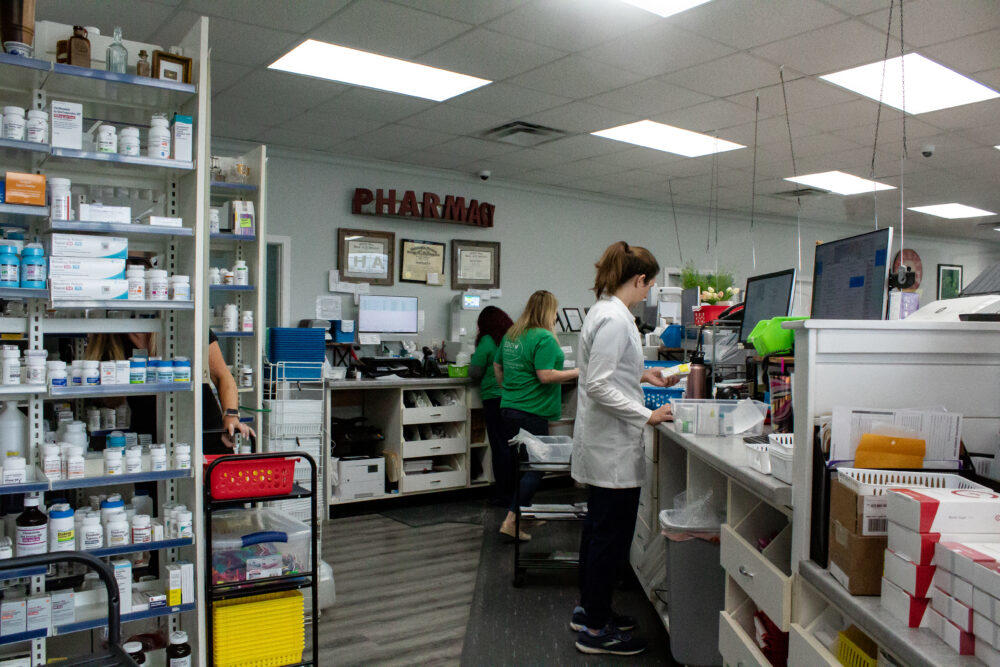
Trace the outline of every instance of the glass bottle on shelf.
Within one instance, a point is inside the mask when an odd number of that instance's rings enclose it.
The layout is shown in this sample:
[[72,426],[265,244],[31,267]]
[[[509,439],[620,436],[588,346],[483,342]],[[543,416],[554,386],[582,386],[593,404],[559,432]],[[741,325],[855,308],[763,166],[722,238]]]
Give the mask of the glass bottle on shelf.
[[136,64],[136,75],[140,76],[149,77],[151,76],[151,67],[147,51],[141,49],[139,53],[139,58]]
[[68,61],[70,65],[90,68],[91,64],[91,47],[87,30],[82,26],[77,25],[73,27],[73,35],[68,41]]
[[125,74],[127,66],[128,54],[126,47],[122,43],[122,29],[117,25],[114,30],[112,43],[108,47],[106,53],[106,70],[110,72]]

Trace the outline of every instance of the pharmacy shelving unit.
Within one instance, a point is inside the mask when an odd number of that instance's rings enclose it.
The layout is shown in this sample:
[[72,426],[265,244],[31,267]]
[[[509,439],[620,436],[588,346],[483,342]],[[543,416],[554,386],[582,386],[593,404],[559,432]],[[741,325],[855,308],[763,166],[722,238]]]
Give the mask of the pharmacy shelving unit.
[[238,332],[223,332],[219,326],[212,329],[220,339],[220,347],[227,362],[234,370],[234,377],[239,379],[241,366],[247,363],[253,370],[253,386],[239,388],[241,408],[253,416],[252,428],[258,433],[262,432],[263,423],[260,410],[263,398],[262,370],[266,330],[265,322],[266,198],[266,146],[262,145],[235,159],[249,167],[250,172],[246,183],[212,180],[210,184],[211,206],[221,206],[228,201],[241,200],[250,201],[254,203],[255,227],[253,236],[239,235],[227,232],[211,234],[209,265],[230,269],[237,260],[245,261],[248,268],[248,285],[211,285],[206,303],[213,307],[221,307],[228,303],[235,303],[241,316],[244,310],[252,310],[254,314],[254,329],[252,333]]
[[[172,274],[190,275],[193,299],[185,302],[67,301],[45,291],[0,291],[0,299],[24,301],[24,316],[0,317],[0,332],[22,339],[28,349],[43,349],[46,338],[71,337],[75,358],[82,358],[87,334],[156,333],[161,357],[190,357],[193,368],[202,368],[205,346],[196,343],[206,338],[202,314],[206,309],[206,266],[208,242],[209,177],[207,165],[210,107],[208,20],[200,17],[179,44],[182,54],[192,58],[192,84],[186,84],[63,65],[44,60],[0,55],[0,97],[7,104],[42,110],[53,100],[83,103],[85,132],[97,121],[136,126],[147,124],[153,112],[186,114],[194,119],[194,161],[183,161],[101,154],[20,142],[0,142],[2,169],[70,178],[74,186],[101,190],[103,199],[127,198],[135,213],[142,205],[160,208],[157,214],[183,218],[184,228],[157,228],[142,224],[119,224],[81,220],[50,220],[48,207],[0,205],[0,226],[22,227],[26,237],[44,240],[50,232],[127,236],[130,253],[158,257],[159,267]],[[191,443],[193,468],[108,477],[95,473],[100,462],[88,458],[88,477],[70,480],[49,480],[34,466],[28,484],[0,487],[0,495],[57,490],[80,497],[91,489],[155,482],[160,502],[187,504],[193,512],[195,536],[202,535],[201,478],[201,393],[197,382],[165,384],[54,388],[41,387],[5,387],[0,398],[27,405],[31,461],[44,439],[43,411],[46,401],[77,401],[84,398],[149,394],[156,396],[158,432],[153,435],[154,442]],[[201,665],[204,661],[204,604],[199,595],[196,602],[123,615],[123,622],[162,617],[170,628],[186,630]],[[191,540],[183,539],[137,546],[99,550],[96,555],[104,556],[158,550],[161,580],[165,563],[181,560],[196,562],[196,590],[203,590],[204,560]],[[9,645],[16,639],[29,640],[32,665],[40,665],[62,652],[91,650],[91,641],[83,636],[74,645],[59,641],[55,656],[48,656],[49,639],[38,633],[24,638],[0,637],[0,644]],[[95,630],[106,624],[106,612],[82,596],[75,623],[49,631],[49,638]],[[47,575],[43,571],[28,573],[31,593],[44,592]],[[59,34],[71,34],[72,27],[45,24]],[[160,45],[140,45],[150,52]],[[43,49],[47,38],[37,40]]]

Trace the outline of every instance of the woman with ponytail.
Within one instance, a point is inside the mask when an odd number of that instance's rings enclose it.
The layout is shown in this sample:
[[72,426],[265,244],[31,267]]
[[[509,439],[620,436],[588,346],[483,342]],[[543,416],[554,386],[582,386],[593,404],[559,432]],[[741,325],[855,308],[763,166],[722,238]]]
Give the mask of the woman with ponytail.
[[572,462],[572,478],[588,487],[588,512],[581,536],[579,581],[581,602],[574,610],[570,627],[578,632],[576,646],[579,651],[590,654],[635,655],[646,649],[646,641],[631,635],[635,620],[612,612],[612,600],[618,569],[625,565],[634,532],[641,487],[644,477],[644,426],[659,424],[671,418],[669,403],[653,411],[645,407],[641,382],[662,387],[677,383],[677,376],[666,382],[656,370],[645,370],[641,341],[630,307],[645,299],[659,272],[658,262],[648,250],[621,242],[610,245],[597,263],[594,290],[597,301],[587,314],[580,335],[578,365],[580,374]]
[[[577,369],[563,370],[564,354],[553,332],[556,321],[558,304],[553,294],[543,289],[531,294],[522,314],[504,335],[494,360],[494,368],[497,380],[501,387],[501,414],[506,426],[508,441],[522,429],[534,435],[549,435],[549,422],[560,419],[562,412],[560,384],[576,379],[579,374]],[[519,491],[515,493],[506,517],[500,529],[501,534],[527,541],[531,537],[523,531],[518,535],[515,531],[515,511],[517,502],[522,506],[530,505],[543,475],[537,472],[527,472],[522,476]],[[517,458],[511,457],[508,464],[512,473]]]

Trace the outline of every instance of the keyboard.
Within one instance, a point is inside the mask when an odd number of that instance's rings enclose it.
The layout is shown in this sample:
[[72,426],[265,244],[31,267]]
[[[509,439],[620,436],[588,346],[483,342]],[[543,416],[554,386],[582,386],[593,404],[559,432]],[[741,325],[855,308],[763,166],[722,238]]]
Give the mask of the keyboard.
[[768,444],[769,442],[768,436],[764,435],[758,436],[744,436],[743,441],[748,444]]

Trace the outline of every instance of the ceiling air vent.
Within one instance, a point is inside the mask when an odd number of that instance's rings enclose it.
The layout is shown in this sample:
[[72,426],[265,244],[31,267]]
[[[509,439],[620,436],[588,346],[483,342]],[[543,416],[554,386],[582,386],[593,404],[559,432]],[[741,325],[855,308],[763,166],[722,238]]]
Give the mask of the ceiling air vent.
[[772,196],[786,198],[795,198],[829,194],[828,192],[814,188],[808,187],[804,187],[786,191],[774,193]]
[[485,131],[481,136],[486,139],[523,147],[532,147],[568,136],[568,132],[520,121],[516,121]]

